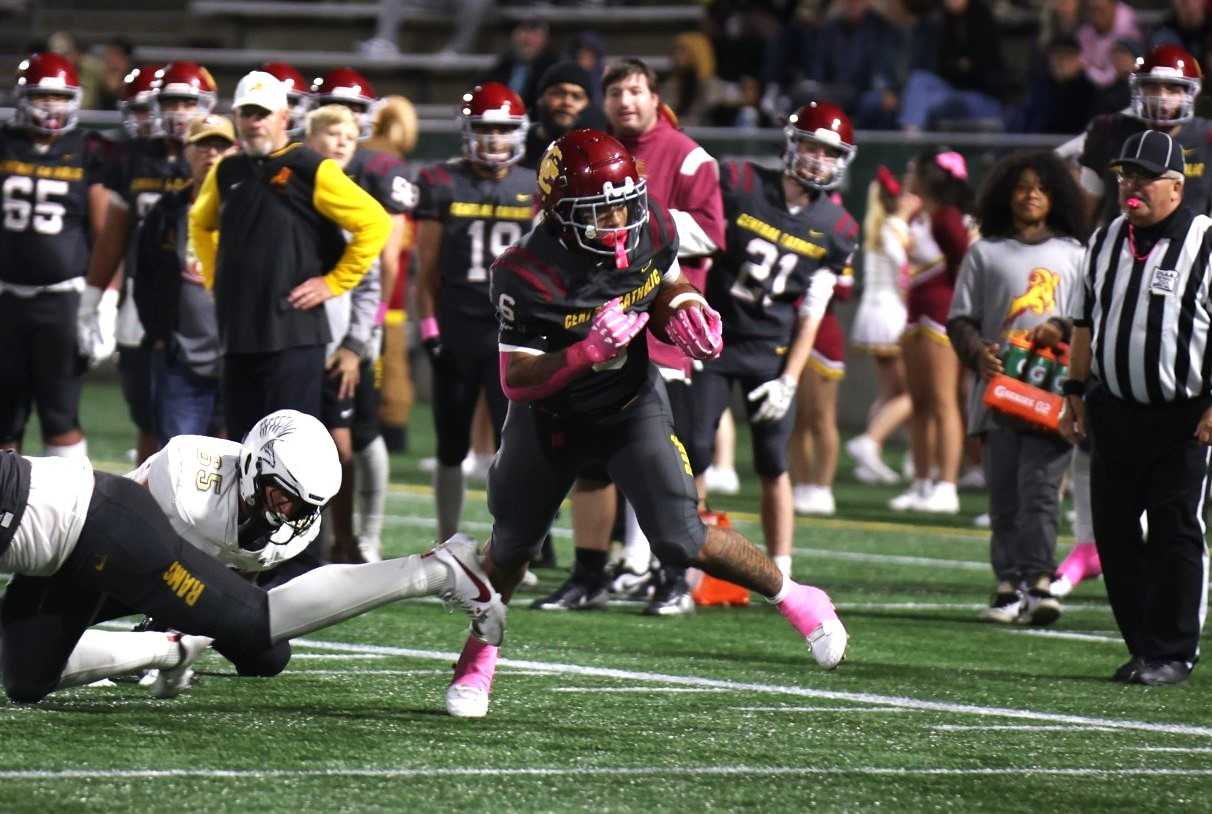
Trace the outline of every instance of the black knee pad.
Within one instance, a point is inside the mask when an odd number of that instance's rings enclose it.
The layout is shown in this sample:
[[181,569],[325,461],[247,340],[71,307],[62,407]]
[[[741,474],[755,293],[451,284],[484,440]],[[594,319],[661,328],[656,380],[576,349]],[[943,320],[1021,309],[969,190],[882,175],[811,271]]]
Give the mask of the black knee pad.
[[706,531],[704,527],[700,533],[675,540],[650,540],[652,553],[658,558],[662,566],[684,568],[697,562],[699,553],[705,543]]
[[244,653],[234,654],[234,658],[229,657],[236,669],[238,674],[243,677],[272,677],[281,673],[289,663],[292,653],[289,641],[282,641],[265,650],[253,653]]

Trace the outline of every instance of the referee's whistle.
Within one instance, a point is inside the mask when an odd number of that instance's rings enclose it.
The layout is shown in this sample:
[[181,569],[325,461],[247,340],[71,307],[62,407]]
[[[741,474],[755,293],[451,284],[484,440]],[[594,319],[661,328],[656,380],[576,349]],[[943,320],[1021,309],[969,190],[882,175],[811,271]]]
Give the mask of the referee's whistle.
[[1125,200],[1125,206],[1129,209],[1136,210],[1142,205],[1142,200],[1136,196],[1131,196]]

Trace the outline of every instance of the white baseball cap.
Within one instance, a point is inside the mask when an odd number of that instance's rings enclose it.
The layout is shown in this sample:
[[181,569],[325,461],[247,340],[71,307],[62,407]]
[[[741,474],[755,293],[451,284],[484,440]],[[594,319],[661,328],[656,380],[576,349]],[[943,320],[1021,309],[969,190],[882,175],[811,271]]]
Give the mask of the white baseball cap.
[[237,109],[246,105],[259,107],[272,112],[288,109],[287,91],[282,82],[267,72],[255,70],[245,75],[238,83],[232,108]]

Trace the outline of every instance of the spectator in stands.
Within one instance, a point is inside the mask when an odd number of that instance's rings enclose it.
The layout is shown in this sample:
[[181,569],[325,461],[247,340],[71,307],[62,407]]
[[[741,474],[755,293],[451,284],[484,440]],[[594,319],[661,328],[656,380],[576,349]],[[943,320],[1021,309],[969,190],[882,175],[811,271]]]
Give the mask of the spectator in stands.
[[332,338],[322,303],[354,287],[381,251],[391,232],[392,222],[382,205],[344,174],[337,164],[300,145],[288,146],[289,109],[284,84],[266,72],[252,71],[238,84],[233,105],[243,153],[223,158],[208,175],[190,212],[189,234],[198,256],[204,281],[215,291],[217,321],[224,359],[223,396],[229,434],[240,439],[259,418],[277,409],[292,408],[320,417],[326,345]]
[[1094,114],[1108,114],[1120,112],[1130,107],[1131,103],[1130,77],[1136,66],[1136,62],[1144,53],[1139,41],[1123,37],[1115,43],[1112,49],[1111,56],[1116,75],[1115,82],[1098,92]]
[[1110,56],[1117,39],[1128,38],[1138,40],[1142,39],[1134,10],[1125,3],[1118,0],[1087,0],[1084,21],[1078,30],[1077,37],[1082,50],[1082,60],[1086,67],[1087,75],[1096,86],[1103,88],[1115,83],[1116,73]]
[[[406,321],[408,276],[415,240],[415,224],[410,214],[406,214],[397,277],[392,291],[385,293],[387,311],[383,326],[382,371],[382,401],[380,409],[380,426],[382,437],[390,452],[403,452],[407,450],[407,430],[414,398],[407,343]],[[376,106],[372,123],[372,135],[363,145],[366,149],[385,153],[405,161],[404,176],[415,183],[416,170],[408,165],[406,159],[416,146],[418,134],[418,117],[412,102],[403,96],[387,96]]]
[[133,48],[130,42],[121,36],[102,44],[100,51],[100,65],[102,70],[97,95],[97,108],[115,111],[123,97],[124,82],[126,77],[134,67],[132,59]]
[[496,81],[508,86],[522,97],[527,109],[533,108],[538,96],[538,83],[545,70],[560,59],[551,46],[547,22],[536,19],[524,19],[517,23],[511,33],[510,46],[485,77],[483,81]]
[[903,128],[912,131],[940,128],[940,122],[958,122],[980,120],[1000,122],[1002,111],[1000,98],[1004,91],[1006,67],[1000,48],[1000,36],[992,12],[983,0],[944,0],[942,9],[927,17],[914,39],[915,58],[903,93],[900,121]]
[[1204,64],[1209,53],[1209,46],[1212,42],[1212,15],[1209,15],[1206,0],[1173,0],[1171,11],[1163,20],[1150,38],[1150,48],[1169,43],[1179,45]]
[[673,39],[672,60],[673,71],[663,84],[660,95],[677,115],[680,124],[686,126],[730,126],[736,123],[737,111],[743,102],[738,85],[720,79],[716,74],[715,54],[710,39],[702,32],[687,32],[678,35]]
[[790,96],[798,85],[811,77],[817,52],[820,35],[823,0],[798,0],[790,19],[769,41],[765,54],[761,77],[763,92],[761,109],[768,122],[780,121],[793,107]]
[[1062,35],[1048,45],[1048,73],[1034,84],[1026,102],[1013,123],[1012,129],[1023,132],[1076,134],[1082,131],[1100,103],[1102,95],[1086,74],[1081,59],[1080,47],[1075,37]]
[[593,80],[590,72],[574,61],[564,61],[552,65],[543,75],[538,84],[538,96],[526,142],[526,153],[520,165],[535,170],[541,156],[551,142],[573,129],[588,128],[603,130],[607,127],[605,116],[600,107],[592,101]]
[[883,16],[873,8],[870,0],[838,0],[834,7],[839,11],[822,26],[817,42],[816,56],[810,78],[820,84],[817,95],[832,99],[848,111],[856,111],[861,96],[869,91],[880,91],[895,85],[897,60],[904,46],[900,32]]
[[588,72],[591,78],[591,99],[593,106],[600,109],[603,101],[601,82],[607,58],[607,52],[605,42],[601,35],[594,31],[582,31],[575,34],[567,52],[568,58]]
[[184,154],[192,176],[184,188],[165,192],[145,216],[137,237],[135,304],[145,330],[144,345],[151,349],[155,422],[161,445],[178,435],[210,435],[219,391],[220,351],[213,296],[204,287],[196,254],[188,238],[188,211],[211,167],[225,156],[235,152],[236,134],[229,118],[214,113],[193,120],[187,132]]
[[1081,23],[1081,11],[1080,0],[1045,0],[1040,9],[1041,13],[1039,32],[1039,36],[1037,40],[1039,50],[1045,49],[1059,37],[1066,35],[1076,36]]

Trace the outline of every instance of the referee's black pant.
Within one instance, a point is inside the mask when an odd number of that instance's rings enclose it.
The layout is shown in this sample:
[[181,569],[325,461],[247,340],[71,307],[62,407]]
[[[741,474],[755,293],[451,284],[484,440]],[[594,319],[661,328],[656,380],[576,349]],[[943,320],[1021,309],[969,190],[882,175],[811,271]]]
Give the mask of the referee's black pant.
[[225,355],[222,379],[222,395],[226,418],[228,438],[241,441],[255,423],[268,414],[281,409],[293,409],[321,419],[322,415],[325,351],[323,344],[287,348],[282,350],[262,353],[230,353]]
[[[1205,397],[1152,407],[1119,400],[1100,385],[1091,390],[1086,401],[1092,449],[1091,484],[1094,529],[1108,597],[1118,625],[1132,655],[1150,661],[1179,660],[1193,664],[1197,659],[1199,638],[1206,610],[1207,570],[1204,511],[1210,448],[1194,439],[1195,427],[1212,400]],[[1140,523],[1141,512],[1148,514],[1148,540],[1144,539]]]

